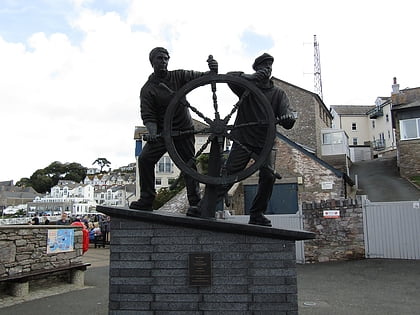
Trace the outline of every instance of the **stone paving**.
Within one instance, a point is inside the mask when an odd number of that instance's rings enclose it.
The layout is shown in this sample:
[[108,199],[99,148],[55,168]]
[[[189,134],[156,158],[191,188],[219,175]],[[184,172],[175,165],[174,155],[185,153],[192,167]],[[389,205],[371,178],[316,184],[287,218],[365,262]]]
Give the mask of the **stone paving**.
[[[85,290],[92,287],[86,285],[82,287],[68,283],[55,283],[54,285],[48,284],[44,284],[40,286],[36,287],[31,287],[30,293],[26,296],[22,297],[15,297],[5,294],[5,292],[0,292],[0,308],[3,308],[22,303],[47,297],[61,294],[71,292],[77,290]],[[102,248],[98,249],[90,248],[83,257],[83,263],[91,263],[91,266],[87,268],[89,268],[109,266],[109,248]]]

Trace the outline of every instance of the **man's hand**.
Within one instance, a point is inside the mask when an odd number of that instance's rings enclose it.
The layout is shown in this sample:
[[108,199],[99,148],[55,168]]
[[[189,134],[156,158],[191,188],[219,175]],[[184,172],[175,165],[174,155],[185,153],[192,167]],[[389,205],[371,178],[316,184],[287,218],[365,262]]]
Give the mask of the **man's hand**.
[[158,135],[145,134],[143,137],[143,139],[144,141],[153,143],[158,141]]
[[212,55],[209,55],[208,59],[207,59],[209,70],[210,68],[210,71],[216,74],[218,73],[218,62],[214,59]]
[[269,68],[263,68],[265,69],[261,69],[252,74],[242,74],[242,77],[249,80],[258,81],[258,82],[268,80],[271,76],[271,69]]
[[265,69],[261,69],[255,72],[255,79],[258,81],[263,81],[269,79],[271,76],[271,68],[263,68]]
[[291,129],[293,126],[296,120],[295,116],[293,113],[289,113],[289,114],[282,115],[279,119],[278,123],[282,126],[287,129]]
[[147,135],[144,135],[143,139],[148,142],[157,142],[158,138],[157,131],[157,124],[155,123],[149,123],[151,122],[145,124],[145,125],[147,129],[148,133]]

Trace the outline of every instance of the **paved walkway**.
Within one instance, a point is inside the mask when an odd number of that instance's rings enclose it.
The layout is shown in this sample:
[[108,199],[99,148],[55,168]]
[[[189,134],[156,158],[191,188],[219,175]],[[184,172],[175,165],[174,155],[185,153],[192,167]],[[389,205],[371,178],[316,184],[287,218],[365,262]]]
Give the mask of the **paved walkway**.
[[[420,314],[420,260],[399,260],[368,259],[364,260],[333,263],[323,263],[297,266],[299,314],[330,315],[409,315]],[[85,281],[86,286],[82,289],[76,289],[66,285],[61,289],[56,287],[43,289],[34,293],[25,301],[14,298],[0,298],[0,315],[47,315],[51,314],[70,315],[108,315],[109,248],[92,248],[84,255],[84,261],[93,264],[86,272]]]
[[330,263],[321,263],[309,265],[297,265],[298,279],[298,289],[299,315],[309,314],[314,315],[411,315],[420,314],[420,260],[365,259],[364,260]]
[[58,315],[76,314],[78,315],[91,314],[108,314],[108,291],[109,269],[109,248],[90,248],[84,256],[83,262],[92,263],[85,273],[85,285],[82,289],[69,284],[62,284],[45,287],[41,287],[36,290],[31,289],[30,294],[24,298],[6,296],[0,292],[0,315],[7,315],[11,314],[22,315],[47,315],[51,314]]

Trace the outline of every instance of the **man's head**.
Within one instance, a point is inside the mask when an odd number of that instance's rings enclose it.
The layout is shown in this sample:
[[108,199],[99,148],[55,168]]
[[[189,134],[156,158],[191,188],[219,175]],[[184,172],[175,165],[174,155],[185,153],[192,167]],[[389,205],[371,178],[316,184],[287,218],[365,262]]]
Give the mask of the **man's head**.
[[168,62],[170,57],[168,52],[165,48],[161,47],[157,47],[153,49],[152,49],[150,53],[149,54],[149,59],[154,69],[155,73],[163,71],[166,71],[167,69]]
[[270,70],[274,61],[274,58],[270,55],[267,53],[265,53],[256,58],[252,66],[252,68],[256,71],[261,70],[259,69],[270,68]]

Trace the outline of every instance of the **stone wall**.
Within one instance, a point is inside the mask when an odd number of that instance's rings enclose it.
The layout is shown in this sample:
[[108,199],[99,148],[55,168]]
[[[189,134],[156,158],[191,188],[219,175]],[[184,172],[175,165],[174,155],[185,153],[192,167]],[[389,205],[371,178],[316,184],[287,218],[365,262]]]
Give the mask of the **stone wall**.
[[[304,230],[312,232],[316,234],[316,239],[305,241],[305,261],[310,263],[319,262],[338,261],[356,259],[363,259],[365,256],[365,252],[362,203],[360,199],[348,199],[344,200],[331,200],[309,203],[303,203],[302,208],[304,219]],[[331,210],[339,211],[339,218],[328,218],[324,216],[324,211],[333,211]]]
[[297,111],[298,117],[294,126],[292,129],[288,130],[281,128],[281,133],[296,142],[301,143],[313,149],[317,149],[317,139],[320,135],[320,131],[316,130],[317,124],[316,122],[317,118],[315,107],[316,107],[316,103],[312,94],[302,92],[302,90],[283,81],[274,80],[275,84],[284,90],[289,99],[291,105],[294,110]]
[[326,128],[330,128],[332,119],[331,115],[326,107],[319,98],[315,94],[311,92],[284,81],[274,78],[274,84],[284,90],[289,99],[291,106],[298,114],[298,118],[293,128],[289,130],[280,128],[280,132],[292,140],[309,147],[315,150],[317,156],[321,156],[321,129]]
[[[82,228],[66,226],[28,225],[18,225],[14,226],[0,226],[0,277],[44,269],[52,269],[56,267],[65,266],[77,262],[82,262]],[[48,230],[61,229],[71,229],[75,229],[74,236],[74,250],[67,252],[47,254],[47,242]]]
[[398,146],[399,154],[399,160],[400,174],[404,177],[409,178],[413,176],[420,176],[420,160],[419,156],[420,146],[420,139],[416,139],[414,140],[405,140],[403,141],[399,140],[399,148]]
[[[299,186],[298,195],[299,193],[299,203],[326,200],[331,199],[346,198],[351,192],[351,186],[345,183],[343,178],[339,177],[330,169],[321,164],[316,160],[289,145],[279,139],[276,143],[277,152],[276,157],[276,169],[283,177],[285,181],[291,178],[295,178],[295,183],[298,177],[302,177],[302,182]],[[323,183],[331,183],[331,188],[323,186]]]

